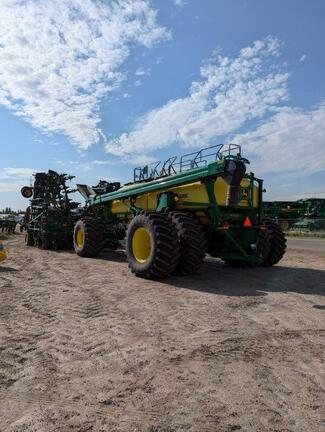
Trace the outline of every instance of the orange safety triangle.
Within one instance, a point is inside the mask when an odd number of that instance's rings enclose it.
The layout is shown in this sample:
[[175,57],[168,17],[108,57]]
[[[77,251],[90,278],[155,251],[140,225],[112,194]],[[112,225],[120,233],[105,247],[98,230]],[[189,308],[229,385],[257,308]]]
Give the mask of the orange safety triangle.
[[246,217],[243,224],[244,227],[252,227],[252,224],[250,219],[247,215]]

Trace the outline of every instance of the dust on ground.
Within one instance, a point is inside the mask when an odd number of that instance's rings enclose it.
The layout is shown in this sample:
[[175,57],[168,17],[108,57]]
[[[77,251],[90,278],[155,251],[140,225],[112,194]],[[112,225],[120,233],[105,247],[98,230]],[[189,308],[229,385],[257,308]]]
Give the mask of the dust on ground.
[[220,260],[208,259],[198,274],[191,277],[172,277],[162,282],[142,280],[130,274],[122,252],[108,252],[95,259],[79,258],[72,252],[43,251],[25,246],[21,234],[6,242],[9,258],[0,267],[0,432],[102,431],[153,432],[300,431],[316,432],[325,431],[325,369],[324,365],[325,307],[325,252],[290,248],[285,258],[276,267],[244,270],[228,268]]

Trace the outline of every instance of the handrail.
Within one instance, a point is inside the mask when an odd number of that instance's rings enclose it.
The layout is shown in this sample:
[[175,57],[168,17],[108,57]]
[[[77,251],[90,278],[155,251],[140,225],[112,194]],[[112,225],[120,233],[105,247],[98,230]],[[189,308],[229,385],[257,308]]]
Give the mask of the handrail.
[[159,161],[148,164],[143,167],[136,167],[134,170],[134,183],[149,181],[159,178],[168,176],[208,165],[209,162],[225,159],[232,157],[241,157],[241,146],[230,142],[229,144],[219,144],[201,149],[197,151],[186,154],[179,157],[175,156],[168,158],[165,162]]

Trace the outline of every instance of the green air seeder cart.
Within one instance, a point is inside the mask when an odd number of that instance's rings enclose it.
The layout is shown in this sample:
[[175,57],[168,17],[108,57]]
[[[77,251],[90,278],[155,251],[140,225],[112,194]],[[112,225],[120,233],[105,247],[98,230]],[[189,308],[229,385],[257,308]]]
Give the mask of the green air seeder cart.
[[96,190],[86,185],[77,185],[79,191],[87,201],[85,214],[74,226],[74,248],[77,254],[83,257],[94,257],[105,247],[116,248],[121,244],[125,245],[127,258],[131,271],[141,278],[164,278],[171,274],[189,275],[194,273],[199,269],[206,254],[221,258],[230,266],[239,267],[272,266],[283,257],[286,247],[286,240],[280,227],[270,218],[263,219],[262,205],[263,181],[255,177],[253,173],[246,173],[246,166],[249,162],[241,156],[241,147],[234,144],[212,146],[179,158],[175,157],[134,170],[134,182],[122,186],[118,183],[106,183],[106,192]]

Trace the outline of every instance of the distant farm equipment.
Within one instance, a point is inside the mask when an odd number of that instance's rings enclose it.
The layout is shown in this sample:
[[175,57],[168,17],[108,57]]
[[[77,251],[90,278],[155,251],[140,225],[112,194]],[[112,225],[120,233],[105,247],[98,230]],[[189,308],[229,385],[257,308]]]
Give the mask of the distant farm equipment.
[[320,231],[325,230],[325,199],[317,198],[310,198],[294,201],[283,201],[263,202],[263,210],[265,215],[272,218],[277,221],[283,230],[288,231],[290,230],[295,231]]
[[76,190],[70,188],[67,183],[74,177],[66,174],[59,174],[51,169],[47,173],[43,172],[36,173],[33,187],[26,186],[21,189],[23,197],[30,199],[30,205],[27,209],[23,222],[23,226],[26,231],[25,240],[27,245],[32,246],[36,246],[43,249],[58,249],[72,247],[72,235],[75,222],[79,219],[78,210],[79,204],[74,201],[68,196]]
[[313,198],[302,200],[304,208],[302,219],[296,222],[293,226],[293,230],[306,231],[321,231],[325,230],[325,199]]
[[8,217],[0,219],[0,232],[10,233],[14,233],[17,225],[17,222],[15,218],[13,217],[8,216]]

